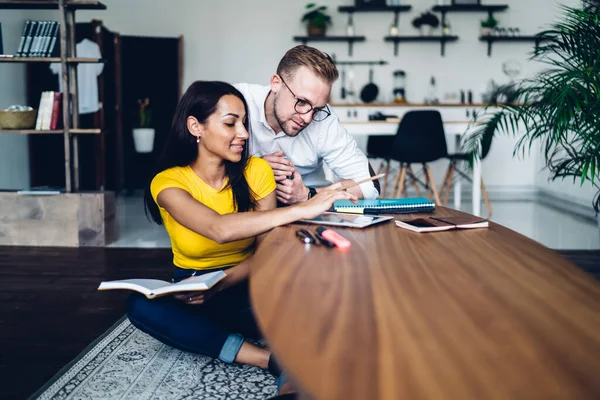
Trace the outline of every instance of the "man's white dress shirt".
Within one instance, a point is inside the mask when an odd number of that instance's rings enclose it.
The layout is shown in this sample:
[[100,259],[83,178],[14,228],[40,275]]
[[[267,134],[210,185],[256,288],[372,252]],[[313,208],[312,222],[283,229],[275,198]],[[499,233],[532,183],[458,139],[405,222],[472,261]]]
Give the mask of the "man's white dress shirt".
[[[317,187],[327,186],[332,183],[326,180],[323,168],[323,162],[337,176],[342,179],[349,179],[357,181],[370,177],[368,161],[366,155],[358,147],[356,142],[341,124],[338,117],[330,107],[331,115],[323,121],[313,121],[295,137],[287,136],[283,131],[275,132],[269,125],[266,119],[264,104],[271,87],[254,84],[239,83],[234,86],[244,95],[248,106],[249,118],[251,129],[248,143],[250,154],[260,157],[282,150],[300,173],[306,186]],[[374,199],[379,195],[372,182],[359,185],[365,199]]]

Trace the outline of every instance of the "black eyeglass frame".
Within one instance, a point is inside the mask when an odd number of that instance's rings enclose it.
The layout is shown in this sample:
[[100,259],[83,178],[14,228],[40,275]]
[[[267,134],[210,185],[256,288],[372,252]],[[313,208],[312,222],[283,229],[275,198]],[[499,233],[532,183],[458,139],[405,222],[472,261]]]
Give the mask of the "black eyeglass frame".
[[[281,76],[279,76],[282,82],[285,86],[290,92],[296,100],[294,107],[295,111],[300,114],[307,114],[313,112],[312,116],[312,120],[319,122],[323,121],[331,115],[331,112],[327,104],[325,107],[320,108],[316,108],[311,105],[308,101],[298,98]],[[297,108],[300,103],[306,104],[311,108],[306,111],[302,111]],[[319,112],[322,112],[326,115],[322,118],[317,119],[317,115],[319,115]]]

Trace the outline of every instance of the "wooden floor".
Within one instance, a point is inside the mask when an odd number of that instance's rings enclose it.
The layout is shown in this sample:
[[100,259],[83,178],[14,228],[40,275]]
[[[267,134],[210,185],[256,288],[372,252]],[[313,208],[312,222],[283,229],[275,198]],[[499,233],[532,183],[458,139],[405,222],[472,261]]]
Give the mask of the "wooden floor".
[[101,292],[95,291],[100,281],[105,280],[144,277],[169,280],[171,275],[172,256],[169,249],[87,249],[0,247],[0,379],[3,383],[0,389],[0,399],[23,399],[32,394],[97,337],[105,331],[125,313],[124,306],[127,293],[120,291]]
[[[12,247],[0,247],[0,374],[2,385],[0,391],[2,399],[25,399],[34,392],[123,315],[126,292],[115,291],[103,292],[95,291],[100,281],[138,277],[170,280],[172,256],[169,249],[79,249]],[[564,251],[565,255],[587,271],[600,278],[600,251]]]

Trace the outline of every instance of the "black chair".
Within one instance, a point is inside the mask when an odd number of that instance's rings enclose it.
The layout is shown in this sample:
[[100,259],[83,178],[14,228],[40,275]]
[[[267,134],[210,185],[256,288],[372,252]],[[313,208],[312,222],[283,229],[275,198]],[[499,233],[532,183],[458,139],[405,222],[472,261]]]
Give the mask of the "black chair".
[[[449,154],[446,156],[450,161],[441,189],[440,197],[443,197],[443,205],[447,206],[449,194],[452,187],[455,172],[459,174],[464,179],[472,183],[474,182],[471,177],[456,167],[461,162],[468,162],[473,157],[472,153],[458,153],[456,154]],[[481,161],[489,154],[493,138],[493,131],[488,130],[482,135],[481,150]],[[480,181],[482,195],[488,212],[488,219],[492,214],[492,209],[484,183],[483,178]]]
[[[441,205],[440,200],[430,168],[426,164],[448,156],[442,119],[440,113],[434,110],[408,111],[402,118],[394,141],[390,158],[400,162],[400,170],[397,176],[392,192],[397,188],[395,197],[400,197],[405,191],[406,187],[405,182],[407,173],[412,182],[419,197],[420,195],[418,183],[425,187],[426,191],[430,192],[436,204]],[[422,164],[425,182],[421,181],[412,170],[412,164]]]
[[390,170],[390,164],[391,152],[395,137],[391,135],[369,135],[367,142],[367,159],[383,159],[384,163],[380,165],[377,175],[381,174],[384,164],[385,166],[385,172],[384,183],[380,193],[381,197],[385,197],[387,190],[388,178]]

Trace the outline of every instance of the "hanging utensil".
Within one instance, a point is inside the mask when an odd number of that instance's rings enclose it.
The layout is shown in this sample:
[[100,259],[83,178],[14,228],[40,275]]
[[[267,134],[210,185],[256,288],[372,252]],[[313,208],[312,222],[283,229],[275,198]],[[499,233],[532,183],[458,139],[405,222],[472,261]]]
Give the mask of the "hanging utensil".
[[373,82],[373,68],[374,67],[370,66],[369,73],[369,84],[365,85],[361,91],[360,97],[363,102],[368,103],[373,102],[377,97],[379,90],[378,86]]
[[340,96],[342,100],[346,98],[346,86],[345,88],[346,80],[346,72],[344,67],[342,67],[341,76],[341,92]]

